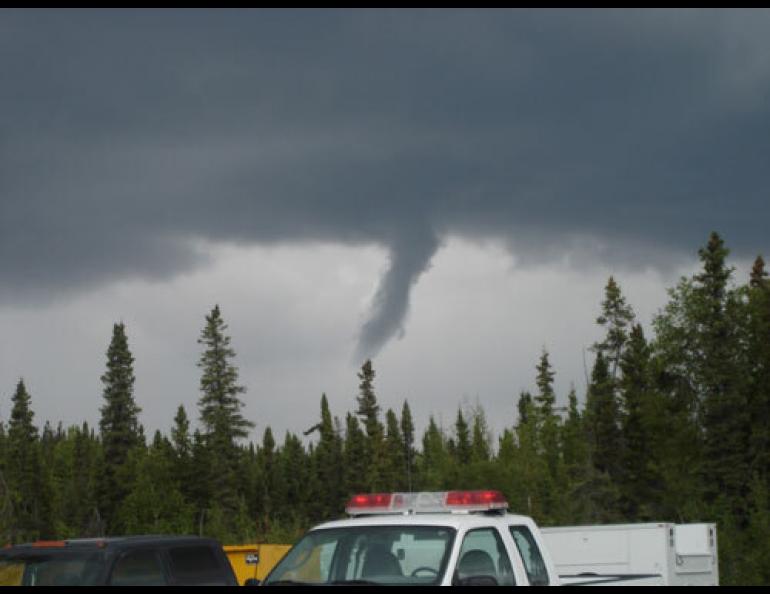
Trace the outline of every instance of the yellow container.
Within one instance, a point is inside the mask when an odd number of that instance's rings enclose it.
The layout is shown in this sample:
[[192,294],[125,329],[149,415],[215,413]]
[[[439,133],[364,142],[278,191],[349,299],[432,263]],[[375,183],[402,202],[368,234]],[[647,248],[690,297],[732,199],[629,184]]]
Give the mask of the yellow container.
[[258,544],[249,544],[245,545],[225,545],[223,548],[235,573],[239,584],[243,585],[246,580],[255,578],[261,581],[289,550],[292,545]]

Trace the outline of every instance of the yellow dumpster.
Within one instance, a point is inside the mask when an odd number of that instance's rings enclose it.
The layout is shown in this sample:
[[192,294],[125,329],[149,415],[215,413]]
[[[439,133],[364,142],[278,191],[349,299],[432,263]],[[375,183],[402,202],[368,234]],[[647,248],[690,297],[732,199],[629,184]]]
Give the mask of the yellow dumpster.
[[290,545],[260,544],[248,544],[246,545],[225,545],[223,548],[235,573],[239,584],[243,585],[246,580],[254,578],[262,581],[270,571],[292,546]]

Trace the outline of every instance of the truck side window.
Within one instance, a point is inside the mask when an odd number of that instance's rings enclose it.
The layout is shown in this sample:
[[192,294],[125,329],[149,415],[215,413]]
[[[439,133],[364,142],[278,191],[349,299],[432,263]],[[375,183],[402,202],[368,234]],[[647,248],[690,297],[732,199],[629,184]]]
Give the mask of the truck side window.
[[460,552],[456,573],[460,581],[473,577],[489,576],[494,578],[499,586],[510,586],[515,585],[511,563],[499,533],[493,528],[483,528],[469,531],[464,538]]
[[111,575],[110,586],[167,586],[161,563],[156,551],[149,549],[130,551],[119,558],[115,565]]
[[529,529],[525,526],[510,526],[510,531],[525,566],[526,571],[530,584],[534,586],[545,586],[549,585],[549,579],[548,572],[539,549]]
[[189,583],[193,584],[226,585],[226,580],[219,562],[209,546],[181,546],[167,549],[171,564],[172,575],[176,584],[182,584]]

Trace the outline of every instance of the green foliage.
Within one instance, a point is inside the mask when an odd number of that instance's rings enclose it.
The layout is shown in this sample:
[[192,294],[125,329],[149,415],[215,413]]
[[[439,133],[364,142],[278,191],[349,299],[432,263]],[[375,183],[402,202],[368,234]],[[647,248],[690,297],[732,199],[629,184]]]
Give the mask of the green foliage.
[[699,252],[703,269],[670,290],[668,301],[655,319],[648,339],[613,276],[608,281],[597,322],[606,335],[592,347],[595,357],[586,393],[572,389],[563,401],[554,387],[555,372],[545,348],[535,366],[535,391],[519,393],[517,414],[493,441],[482,407],[460,410],[446,431],[432,417],[419,437],[407,402],[399,415],[387,409],[383,426],[374,386],[375,373],[371,360],[361,366],[355,408],[341,419],[333,417],[326,394],[321,396],[319,421],[301,438],[288,432],[280,444],[266,425],[259,443],[245,441],[253,424],[244,417],[234,353],[218,306],[208,315],[201,336],[200,422],[197,428],[180,406],[167,435],[157,433],[147,446],[133,397],[133,362],[123,324],[115,324],[109,349],[99,432],[85,424],[67,429],[46,424],[41,433],[35,425],[31,399],[22,380],[16,385],[8,424],[0,424],[0,536],[6,541],[151,532],[201,533],[230,543],[295,541],[309,525],[342,515],[347,497],[357,491],[495,488],[503,491],[515,512],[529,514],[543,525],[649,521],[717,521],[722,584],[770,584],[770,365],[770,287],[762,258],[757,258],[746,285],[734,286],[726,247],[716,233]]
[[206,318],[206,323],[198,341],[205,348],[197,365],[201,370],[199,407],[204,451],[199,452],[206,462],[203,478],[209,482],[209,489],[201,493],[202,515],[207,509],[210,523],[216,521],[217,530],[237,533],[239,529],[235,519],[242,507],[239,470],[242,456],[237,441],[247,437],[250,429],[254,427],[254,423],[246,419],[241,412],[243,404],[239,396],[247,390],[238,383],[238,371],[232,362],[236,352],[230,345],[231,339],[226,333],[227,327],[217,304]]
[[384,489],[387,481],[388,464],[384,439],[385,430],[379,419],[380,408],[374,390],[374,379],[376,375],[371,360],[367,360],[363,365],[358,375],[360,381],[357,401],[358,407],[356,413],[363,423],[366,435],[366,448],[360,453],[363,457],[365,466],[365,484],[368,491],[380,491]]
[[633,309],[627,303],[618,284],[611,275],[605,288],[605,298],[601,305],[603,310],[596,322],[606,329],[606,335],[603,341],[594,344],[593,348],[595,352],[602,354],[607,362],[611,377],[615,380],[622,355],[628,336],[628,328],[634,321]]
[[103,448],[103,471],[100,475],[100,488],[99,506],[109,534],[121,534],[125,529],[118,517],[118,509],[127,495],[134,479],[134,467],[129,460],[132,450],[140,446],[142,440],[138,416],[141,411],[134,399],[133,390],[135,379],[133,368],[134,359],[129,349],[124,323],[114,324],[112,337],[107,353],[107,369],[101,380],[104,385],[104,404],[101,408],[100,428]]
[[241,412],[243,403],[238,396],[247,390],[238,383],[238,371],[231,361],[235,356],[235,352],[230,345],[231,338],[225,333],[228,327],[224,322],[217,304],[206,318],[206,324],[197,343],[205,347],[198,364],[201,370],[200,389],[202,395],[198,402],[200,410],[200,417],[207,439],[214,448],[233,448],[236,440],[247,437],[250,429],[254,427],[254,423],[244,418]]
[[50,508],[50,493],[44,480],[41,445],[37,427],[33,424],[34,413],[31,408],[31,399],[23,380],[19,380],[12,398],[12,407],[7,436],[4,446],[5,459],[3,463],[5,500],[2,505],[5,509],[4,517],[3,536],[13,543],[40,537],[50,532],[46,515]]

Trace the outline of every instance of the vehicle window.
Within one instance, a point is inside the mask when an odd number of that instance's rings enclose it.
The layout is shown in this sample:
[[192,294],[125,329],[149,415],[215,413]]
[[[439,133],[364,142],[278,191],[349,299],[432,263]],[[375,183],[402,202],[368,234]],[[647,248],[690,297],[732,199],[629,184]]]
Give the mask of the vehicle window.
[[461,548],[455,577],[461,581],[474,577],[493,577],[499,586],[510,586],[515,585],[512,566],[500,535],[495,528],[483,528],[470,531],[466,534]]
[[61,555],[34,555],[0,561],[0,585],[50,586],[57,585],[94,585],[99,576],[103,562],[101,553],[76,553],[68,552]]
[[176,583],[185,582],[212,584],[226,584],[226,579],[219,562],[210,546],[184,546],[169,548],[168,553],[170,560],[172,574]]
[[511,526],[510,531],[523,562],[530,584],[534,586],[545,586],[549,585],[549,575],[540,551],[529,529],[525,526]]
[[413,526],[352,526],[344,528],[318,530],[308,533],[279,563],[266,579],[264,584],[291,583],[321,584],[326,583],[365,582],[381,584],[420,585],[435,585],[440,583],[445,570],[455,533],[454,529],[443,527]]
[[137,550],[128,552],[120,557],[113,568],[110,584],[114,586],[152,586],[167,585],[160,560],[155,550]]

